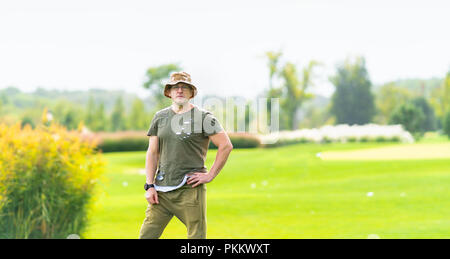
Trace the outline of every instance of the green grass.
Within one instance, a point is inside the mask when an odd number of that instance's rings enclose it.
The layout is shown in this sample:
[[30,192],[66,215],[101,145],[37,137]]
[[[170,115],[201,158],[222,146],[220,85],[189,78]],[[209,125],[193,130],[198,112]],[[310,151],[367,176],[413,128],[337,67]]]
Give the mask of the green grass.
[[[450,159],[421,160],[337,161],[325,161],[316,156],[318,152],[338,150],[348,150],[397,145],[402,144],[360,143],[347,144],[302,144],[270,149],[237,149],[233,150],[225,167],[215,180],[207,185],[208,238],[366,238],[373,233],[382,238],[450,238]],[[84,238],[137,238],[147,204],[144,196],[143,185],[146,177],[138,172],[144,168],[145,152],[105,153],[108,164],[106,172],[107,182],[102,184],[104,191],[97,200],[96,207],[91,216],[90,226]],[[174,217],[163,234],[162,238],[186,238],[186,230],[183,224]],[[206,167],[210,168],[215,157],[216,150],[209,150]],[[431,143],[442,143],[443,139],[421,142],[413,145],[419,145],[423,142],[433,153]]]

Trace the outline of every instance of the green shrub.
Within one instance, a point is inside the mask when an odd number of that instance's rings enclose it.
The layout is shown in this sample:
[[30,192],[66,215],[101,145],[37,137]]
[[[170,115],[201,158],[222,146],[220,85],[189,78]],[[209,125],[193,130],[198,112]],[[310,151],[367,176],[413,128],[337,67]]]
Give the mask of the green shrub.
[[[228,133],[231,143],[232,141],[233,148],[256,148],[260,146],[260,142],[259,138],[255,136],[250,134],[230,133],[229,135]],[[217,147],[211,140],[208,148],[213,149],[217,149]]]
[[386,142],[389,140],[383,136],[379,136],[375,138],[375,142]]
[[390,138],[389,141],[392,142],[400,142],[401,140],[399,136],[394,136]]
[[[144,135],[142,137],[134,136],[127,136],[119,133],[113,136],[101,138],[98,145],[98,149],[102,150],[102,152],[112,152],[135,151],[143,151],[147,150],[148,146],[148,137]],[[229,136],[234,148],[255,148],[260,146],[260,140],[255,136],[248,134],[230,133]],[[218,149],[210,140],[209,149]]]
[[144,136],[142,137],[128,137],[109,139],[103,139],[98,145],[98,149],[102,150],[104,152],[111,152],[134,151],[143,151],[147,150],[148,146],[148,137]]
[[306,138],[301,138],[299,141],[299,143],[309,143],[310,141]]
[[375,142],[381,142],[379,143],[388,142],[400,142],[400,137],[396,136],[391,137],[379,136],[375,138]]
[[419,140],[424,134],[424,130],[422,126],[426,119],[424,114],[421,108],[416,107],[414,103],[404,103],[406,104],[399,105],[392,113],[389,119],[389,124],[401,124],[404,128],[406,130],[411,133],[415,140]]
[[352,142],[357,142],[358,138],[357,140],[357,137],[349,137],[347,140],[347,142],[354,143]]
[[327,144],[328,143],[332,143],[333,142],[332,139],[326,136],[322,138],[321,143]]
[[448,110],[445,115],[443,122],[443,130],[444,134],[448,136],[449,140],[450,138],[450,110]]
[[55,125],[48,127],[39,126],[34,130],[28,125],[21,129],[20,123],[13,126],[0,125],[0,178],[0,238],[65,238],[71,234],[82,235],[86,226],[89,208],[92,203],[96,184],[102,172],[103,163],[100,155],[95,153],[92,143],[82,141],[78,134],[68,132],[62,127]]
[[365,143],[370,141],[370,138],[368,136],[364,136],[360,138],[359,141],[360,142]]

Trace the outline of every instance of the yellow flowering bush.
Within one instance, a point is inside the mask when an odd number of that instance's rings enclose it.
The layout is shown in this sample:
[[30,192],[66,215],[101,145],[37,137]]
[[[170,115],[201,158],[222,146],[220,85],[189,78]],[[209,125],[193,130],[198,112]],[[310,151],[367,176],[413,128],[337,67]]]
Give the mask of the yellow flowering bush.
[[0,125],[0,238],[65,238],[71,234],[82,235],[87,223],[87,215],[95,193],[95,187],[103,171],[104,163],[100,155],[95,150],[95,143],[81,140],[79,132],[69,132],[64,128],[58,125],[40,126],[33,130],[27,125],[22,129],[19,123],[13,126]]

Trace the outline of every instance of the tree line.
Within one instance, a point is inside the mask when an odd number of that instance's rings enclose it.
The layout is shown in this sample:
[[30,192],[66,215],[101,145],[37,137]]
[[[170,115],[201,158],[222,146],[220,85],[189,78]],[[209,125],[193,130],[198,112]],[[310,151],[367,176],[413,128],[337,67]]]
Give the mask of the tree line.
[[37,124],[41,123],[43,110],[46,110],[46,115],[48,119],[54,121],[70,130],[77,129],[80,124],[82,124],[92,131],[110,131],[133,130],[143,130],[147,129],[154,112],[152,107],[145,103],[146,101],[136,96],[107,91],[101,91],[101,96],[107,96],[112,99],[107,102],[91,92],[74,93],[78,95],[77,99],[85,98],[84,103],[72,100],[68,100],[64,94],[54,92],[47,93],[45,97],[38,93],[21,93],[17,88],[10,88],[0,90],[0,123],[4,123],[10,125],[20,122],[22,126],[28,124],[34,128]]
[[[347,58],[336,66],[335,73],[327,79],[336,88],[330,99],[314,95],[312,90],[317,86],[318,70],[324,64],[314,60],[308,62],[306,66],[301,67],[290,61],[285,60],[281,52],[270,51],[265,53],[268,69],[268,86],[259,96],[268,97],[267,110],[270,115],[270,98],[278,98],[280,106],[280,130],[294,130],[300,128],[319,127],[326,124],[365,124],[369,123],[386,124],[401,124],[418,138],[426,131],[446,130],[446,124],[450,124],[450,71],[445,75],[443,80],[435,82],[431,89],[425,89],[425,85],[416,86],[414,90],[395,82],[386,83],[374,91],[364,57]],[[112,106],[112,99],[108,100],[109,110],[106,109],[104,101],[99,101],[98,96],[104,96],[104,92],[94,97],[90,96],[86,104],[82,106],[68,101],[60,101],[50,105],[39,100],[43,96],[55,97],[44,90],[35,91],[38,97],[24,97],[19,101],[8,97],[17,94],[18,89],[10,88],[0,91],[0,120],[7,123],[13,121],[9,115],[14,113],[11,107],[30,106],[19,118],[23,125],[28,124],[35,126],[44,107],[46,107],[54,120],[70,129],[76,129],[81,122],[92,131],[146,130],[155,112],[170,105],[170,100],[163,95],[164,82],[172,72],[184,69],[178,64],[164,64],[159,66],[151,67],[145,72],[146,78],[141,87],[149,90],[151,96],[146,101],[134,96],[134,101],[125,103],[121,95],[116,97]],[[249,111],[246,111],[245,120],[249,120]],[[35,98],[32,102],[26,99]],[[246,121],[247,126],[252,122]]]
[[[361,125],[369,123],[388,124],[401,124],[418,139],[427,131],[442,130],[450,135],[450,70],[445,76],[443,82],[426,94],[423,84],[420,91],[412,91],[392,83],[385,84],[376,92],[372,91],[372,85],[364,57],[349,58],[337,65],[335,74],[330,77],[329,81],[334,85],[335,89],[328,106],[324,108],[324,117],[328,117],[328,121],[321,120],[325,124],[338,124]],[[266,92],[267,98],[280,98],[282,113],[280,117],[280,124],[283,129],[290,130],[299,129],[298,115],[303,105],[315,97],[307,90],[314,86],[314,80],[317,76],[316,69],[322,63],[315,61],[310,61],[307,66],[300,69],[290,61],[280,65],[281,52],[266,52],[267,63],[269,70],[269,88]]]

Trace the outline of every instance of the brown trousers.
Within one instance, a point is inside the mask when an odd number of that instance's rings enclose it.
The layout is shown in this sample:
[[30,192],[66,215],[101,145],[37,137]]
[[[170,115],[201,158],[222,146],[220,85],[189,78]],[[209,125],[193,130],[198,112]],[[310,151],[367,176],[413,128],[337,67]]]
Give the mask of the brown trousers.
[[190,185],[186,184],[178,189],[167,192],[158,192],[159,204],[149,204],[145,213],[146,217],[141,227],[139,238],[142,239],[156,239],[160,237],[170,220],[175,216],[187,227],[187,239],[206,239],[206,185],[202,184],[194,188]]

